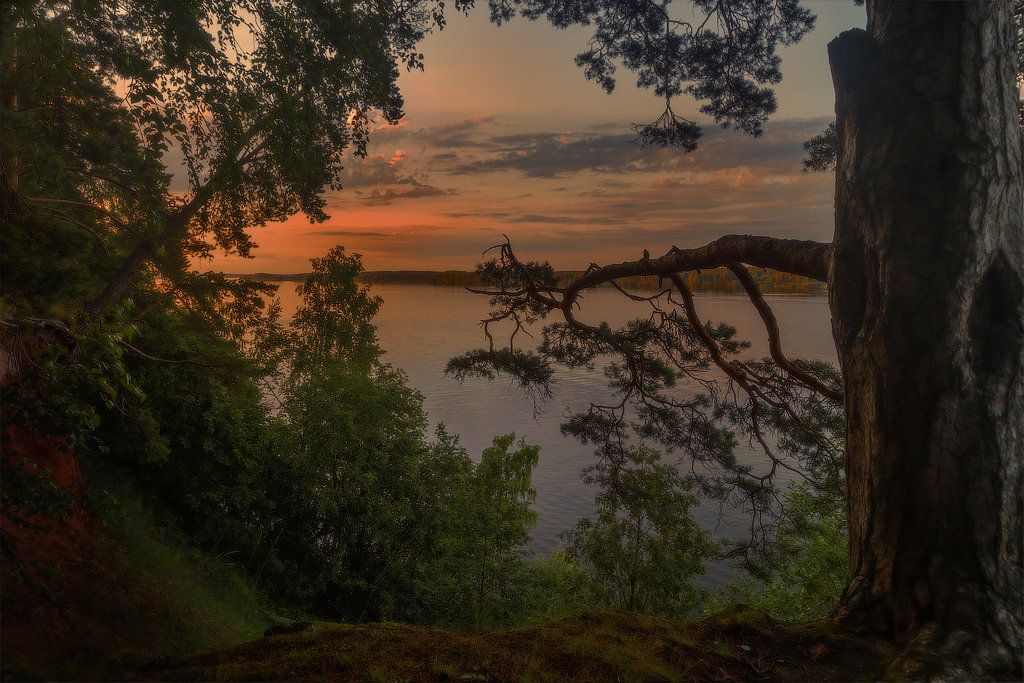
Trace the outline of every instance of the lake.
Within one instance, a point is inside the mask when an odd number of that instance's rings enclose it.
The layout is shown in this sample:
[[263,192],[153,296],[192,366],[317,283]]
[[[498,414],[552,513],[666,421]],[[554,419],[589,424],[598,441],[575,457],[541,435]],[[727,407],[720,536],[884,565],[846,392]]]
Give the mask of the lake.
[[[463,385],[443,375],[447,360],[465,350],[486,346],[479,321],[488,314],[488,298],[456,287],[388,284],[371,286],[372,293],[384,299],[376,323],[380,345],[386,352],[384,360],[407,372],[409,384],[421,392],[432,428],[442,421],[477,461],[494,436],[512,432],[541,447],[539,463],[533,474],[538,522],[530,548],[544,554],[558,546],[558,533],[592,513],[595,489],[582,483],[579,472],[593,461],[592,448],[561,436],[560,425],[567,409],[583,410],[594,400],[610,396],[602,371],[557,371],[553,400],[541,407],[543,412],[535,417],[532,400],[506,381],[467,380]],[[782,330],[782,347],[789,357],[837,362],[826,295],[820,294],[766,294]],[[752,346],[742,355],[759,358],[767,355],[767,339],[761,319],[743,294],[702,293],[694,296],[701,319],[732,324]],[[607,321],[612,325],[645,315],[645,305],[630,301],[612,289],[600,289],[586,294],[580,317],[589,322]],[[695,519],[724,538],[738,534],[749,521],[740,511],[720,511],[718,504],[706,503],[696,510]],[[286,316],[291,314],[298,302],[295,282],[281,282],[278,293]],[[728,567],[711,567],[701,584],[714,586],[728,579],[731,571]],[[764,460],[751,451],[747,456],[758,463]]]

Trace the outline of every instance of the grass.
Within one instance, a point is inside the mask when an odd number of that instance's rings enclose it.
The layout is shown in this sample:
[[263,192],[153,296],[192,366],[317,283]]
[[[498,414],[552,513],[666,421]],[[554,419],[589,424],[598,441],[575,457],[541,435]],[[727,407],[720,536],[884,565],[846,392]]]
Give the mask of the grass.
[[428,627],[389,623],[354,625],[319,623],[306,632],[262,639],[206,654],[167,658],[142,667],[120,671],[123,679],[249,681],[275,680],[442,681],[682,680],[870,680],[878,677],[893,654],[881,643],[856,638],[824,622],[796,625],[782,624],[739,605],[704,621],[685,623],[620,611],[588,612],[535,627],[476,633],[457,632]]
[[137,649],[148,657],[222,647],[260,636],[267,627],[262,598],[219,558],[212,558],[162,537],[146,519],[138,514],[142,505],[134,500],[127,508],[110,540],[130,550],[124,558],[128,565],[125,569],[148,588],[143,591],[151,597],[143,613],[137,613],[137,626],[153,631],[154,621],[158,626],[156,632],[127,638],[122,645]]
[[1,673],[4,680],[43,679],[104,679],[114,672],[158,657],[226,647],[261,636],[267,625],[261,598],[223,562],[188,549],[161,534],[148,517],[140,500],[121,490],[114,505],[106,505],[102,523],[93,518],[85,534],[44,533],[22,539],[17,550],[35,581],[27,585],[10,571],[4,575]]

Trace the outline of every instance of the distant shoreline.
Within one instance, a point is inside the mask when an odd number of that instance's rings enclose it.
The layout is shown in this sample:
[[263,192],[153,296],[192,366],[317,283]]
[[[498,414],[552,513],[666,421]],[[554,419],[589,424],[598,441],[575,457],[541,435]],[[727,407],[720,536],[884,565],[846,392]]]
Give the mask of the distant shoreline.
[[[445,271],[396,270],[392,271],[366,271],[357,276],[357,281],[367,284],[410,284],[461,287],[477,287],[485,285],[476,272],[470,271],[449,270]],[[750,268],[750,273],[763,292],[824,293],[828,290],[825,284],[812,279],[760,268]],[[688,272],[684,275],[692,291],[707,292],[741,292],[742,288],[732,272],[724,268]],[[655,276],[635,276],[618,280],[617,284],[622,288],[645,291],[657,291],[667,286]],[[254,273],[250,274],[231,274],[226,277],[269,282],[302,282],[308,277],[308,273],[291,274]],[[584,271],[556,271],[557,286],[564,287],[581,276]]]

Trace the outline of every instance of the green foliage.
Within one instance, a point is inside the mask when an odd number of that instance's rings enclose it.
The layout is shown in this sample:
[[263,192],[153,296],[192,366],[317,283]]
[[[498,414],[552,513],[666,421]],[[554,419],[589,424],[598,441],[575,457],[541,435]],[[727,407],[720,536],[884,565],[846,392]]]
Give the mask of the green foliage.
[[834,120],[818,135],[803,143],[803,148],[808,156],[802,162],[804,172],[830,172],[835,170],[838,151],[838,131]]
[[358,254],[347,255],[343,247],[337,245],[325,257],[312,259],[313,271],[297,289],[302,300],[293,317],[291,324],[291,381],[302,381],[309,368],[342,360],[351,364],[368,364],[376,360],[381,352],[376,343],[375,329],[371,321],[381,305],[380,297],[370,296],[368,288],[357,284],[356,278],[362,271],[361,259]]
[[[720,2],[695,2],[681,11],[671,7],[671,2],[638,4],[625,0],[580,3],[572,0],[490,0],[492,19],[500,24],[518,14],[532,20],[545,16],[554,27],[587,26],[593,33],[585,49],[574,59],[588,77],[610,93],[614,88],[616,67],[621,65],[636,75],[638,88],[653,90],[656,95],[668,101],[686,92],[699,101],[701,112],[713,118],[716,123],[733,126],[752,135],[760,135],[763,122],[777,109],[772,86],[782,79],[777,47],[797,42],[813,27],[815,17],[796,1],[764,2],[753,0],[731,0]],[[693,149],[701,131],[698,125],[674,114],[668,105],[664,114],[652,124],[637,127],[640,143],[674,145],[688,151]],[[692,17],[691,21],[679,20],[680,15]]]
[[425,599],[424,609],[442,624],[464,628],[496,627],[519,622],[530,603],[530,594],[522,585],[529,582],[528,569],[520,548],[530,540],[529,531],[536,523],[536,513],[529,508],[537,495],[531,485],[532,470],[536,466],[539,449],[520,440],[517,445],[513,434],[496,437],[491,447],[484,450],[479,463],[474,464],[455,441],[442,430],[438,434],[438,444],[430,458],[432,474],[444,476],[429,483],[444,490],[434,498],[436,531],[432,542],[434,557],[428,561],[421,586]]
[[689,583],[691,577],[705,573],[705,560],[717,557],[718,547],[688,515],[689,508],[697,502],[676,468],[661,463],[659,453],[648,449],[641,449],[631,457],[629,466],[609,468],[598,473],[603,490],[597,495],[595,517],[579,521],[574,529],[562,533],[569,558],[583,568],[593,585],[599,604],[684,620],[699,607],[704,594]]
[[[222,0],[167,4],[140,0],[116,3],[37,0],[4,4],[0,13],[3,104],[2,135],[5,285],[17,307],[39,313],[62,306],[66,316],[86,305],[93,316],[104,314],[134,286],[146,287],[148,274],[158,271],[184,293],[193,282],[193,263],[220,250],[248,257],[254,246],[250,229],[302,212],[313,221],[326,220],[324,190],[338,189],[347,154],[365,155],[368,136],[378,116],[395,123],[403,114],[397,82],[400,64],[412,69],[423,66],[416,44],[432,27],[443,24],[440,2],[277,2]],[[169,171],[187,183],[187,192],[171,192]]]
[[109,450],[109,443],[96,433],[102,411],[120,410],[139,399],[143,393],[125,363],[123,344],[137,332],[135,326],[124,322],[125,310],[119,306],[114,317],[97,323],[82,319],[73,331],[57,321],[32,319],[22,320],[20,325],[4,324],[4,340],[13,364],[24,364],[19,379],[5,386],[3,393],[0,470],[4,484],[3,513],[5,520],[22,527],[33,526],[36,513],[58,519],[66,515],[78,500],[78,495],[57,485],[48,471],[40,469],[37,456],[77,453],[84,455]]
[[104,77],[96,58],[96,45],[76,38],[76,31],[86,28],[76,20],[90,9],[78,2],[73,9],[42,3],[4,3],[0,19],[4,111],[0,123],[0,145],[3,161],[3,229],[1,233],[5,291],[17,314],[57,317],[67,321],[101,291],[130,241],[138,238],[143,224],[151,221],[161,207],[169,183],[162,166],[138,138],[135,119]]
[[[263,304],[269,287],[192,269],[217,250],[247,256],[254,247],[250,229],[301,212],[314,221],[326,219],[323,190],[337,187],[346,154],[363,155],[376,114],[393,123],[402,115],[397,66],[421,67],[416,44],[431,27],[443,25],[443,3],[211,0],[190,3],[34,1],[5,3],[0,11],[3,106],[0,128],[4,211],[0,250],[5,281],[3,311],[26,319],[43,315],[65,323],[17,389],[5,398],[5,439],[11,423],[64,440],[80,458],[100,457],[138,481],[157,508],[199,547],[236,558],[239,566],[278,598],[314,611],[356,619],[406,614],[467,625],[513,623],[539,603],[554,611],[575,603],[577,571],[567,559],[529,567],[518,552],[532,523],[530,478],[537,450],[502,436],[475,466],[447,434],[427,443],[420,396],[406,386],[402,374],[382,363],[371,320],[380,303],[354,282],[362,263],[339,247],[317,261],[300,290],[304,301],[290,326],[281,323],[279,306]],[[607,88],[617,58],[667,98],[688,82],[716,118],[756,133],[773,103],[763,84],[776,81],[775,45],[797,39],[810,24],[810,16],[788,3],[782,11],[729,25],[727,31],[762,50],[726,52],[716,35],[664,33],[689,43],[686,61],[703,68],[728,55],[739,78],[719,83],[714,70],[678,72],[603,29],[581,63]],[[511,309],[517,327],[541,319],[546,308],[507,292],[550,292],[559,282],[549,263],[491,262],[477,276],[502,291],[493,298],[497,313]],[[624,331],[602,327],[592,341],[552,327],[545,353],[569,363],[589,364],[598,354],[637,355],[673,336],[638,322]],[[468,358],[458,372],[471,372],[485,360],[526,379],[524,386],[544,386],[552,380],[545,356],[490,348],[486,359]],[[508,18],[515,7],[563,25],[592,21],[607,29],[619,20],[596,9],[548,3],[491,3],[497,18]],[[681,429],[642,434],[697,453],[732,444],[730,433],[716,425],[681,436]],[[613,520],[651,517],[628,498],[606,499],[606,537],[629,545]],[[639,363],[653,396],[676,381],[678,368],[661,360]],[[601,416],[578,433],[609,444],[621,421]],[[611,372],[619,391],[632,388],[625,360]],[[24,498],[49,511],[43,490],[26,483]],[[187,190],[172,192],[170,170],[179,161]],[[708,332],[733,354],[732,331],[709,328]],[[658,521],[658,540],[678,548],[667,521]],[[131,319],[118,306],[130,291],[138,304]],[[688,352],[683,363],[706,367],[707,358]],[[653,541],[641,551],[654,557],[664,549]],[[263,403],[271,393],[278,401],[272,413]],[[707,407],[700,397],[688,409]]]
[[274,442],[283,470],[269,488],[278,509],[266,534],[274,540],[278,564],[268,564],[265,575],[290,600],[310,610],[351,619],[380,618],[394,610],[390,603],[419,551],[416,506],[421,497],[417,471],[423,448],[421,439],[424,422],[419,395],[405,385],[403,374],[381,365],[368,372],[339,362],[316,368],[305,381],[288,390],[282,422],[277,425]]
[[[157,362],[133,355],[125,359],[148,398],[121,411],[104,410],[102,435],[112,446],[109,460],[131,475],[157,502],[162,515],[205,552],[228,556],[275,601],[303,611],[349,620],[403,618],[465,627],[517,623],[532,608],[531,573],[519,550],[535,521],[530,477],[539,449],[500,436],[475,465],[455,439],[441,429],[433,442],[427,442],[421,396],[406,385],[404,374],[381,362],[372,321],[380,302],[356,283],[361,260],[338,247],[313,263],[313,273],[301,286],[302,302],[293,320],[255,339],[232,334],[232,318],[261,315],[276,322],[275,310],[264,311],[246,300],[252,289],[242,288],[218,309],[185,306],[150,311],[143,324],[148,355],[190,362]],[[277,402],[272,414],[264,403],[269,396]],[[241,357],[239,344],[255,358]],[[257,389],[257,380],[264,381],[266,394]]]
[[494,379],[497,373],[504,373],[515,380],[525,394],[547,398],[551,397],[550,387],[553,377],[553,370],[545,360],[532,351],[524,351],[512,348],[494,350],[480,349],[470,351],[450,359],[446,365],[445,373],[460,382],[471,377]]
[[[174,653],[218,647],[259,637],[266,628],[264,597],[232,568],[237,556],[229,553],[216,556],[198,551],[175,528],[155,519],[131,486],[101,478],[92,480],[107,494],[104,501],[96,503],[111,531],[111,537],[104,542],[119,547],[120,552],[108,547],[112,560],[110,568],[130,580],[135,573],[161,585],[163,589],[150,608],[163,610],[164,628],[156,631],[153,617],[144,613],[144,605],[121,605],[129,622],[123,625],[125,632],[120,648],[135,650],[139,656],[154,657]],[[102,595],[92,595],[97,602],[104,599]],[[137,585],[144,587],[146,581],[138,581]]]
[[136,334],[138,328],[124,321],[128,306],[117,308],[115,316],[105,321],[92,321],[82,316],[71,329],[59,321],[32,319],[22,320],[20,325],[5,324],[9,345],[18,361],[25,363],[20,381],[5,392],[5,421],[56,439],[67,438],[69,446],[89,448],[93,440],[92,432],[99,420],[97,409],[103,406],[114,410],[141,396],[141,390],[134,384],[124,363],[124,344]]
[[558,547],[550,554],[535,557],[530,563],[519,587],[526,595],[524,608],[516,620],[517,625],[541,624],[578,613],[597,605],[591,582],[586,574],[563,547]]
[[[491,378],[500,372],[512,377],[528,392],[545,399],[551,395],[555,365],[591,369],[603,364],[612,396],[593,401],[585,411],[570,412],[562,427],[562,433],[594,446],[598,466],[611,472],[631,466],[632,460],[653,446],[676,458],[678,466],[689,466],[695,493],[744,509],[752,516],[752,535],[736,544],[733,554],[754,565],[771,542],[775,521],[785,514],[774,477],[784,468],[801,472],[821,494],[844,496],[842,456],[843,422],[840,374],[830,364],[788,359],[773,346],[774,357],[749,361],[740,355],[750,344],[738,338],[733,326],[702,321],[684,277],[673,277],[673,286],[646,298],[624,292],[644,315],[615,328],[606,323],[595,325],[576,319],[575,312],[587,289],[576,282],[561,290],[529,275],[532,265],[520,263],[506,242],[498,260],[485,264],[500,290],[487,292],[495,308],[483,322],[490,348],[466,353],[449,361],[448,372],[459,378],[474,376]],[[551,313],[558,319],[544,327],[542,341],[536,351],[516,350],[511,343],[522,327]],[[517,324],[506,348],[495,348],[489,325],[510,320]],[[738,457],[744,442],[764,455],[763,465]],[[771,331],[777,327],[759,294],[751,293]],[[639,447],[630,447],[630,438],[639,437]]]
[[806,484],[790,487],[784,502],[786,516],[778,532],[770,554],[760,563],[762,581],[746,576],[721,589],[709,611],[740,601],[777,619],[789,621],[805,621],[824,618],[832,613],[851,577],[847,544],[847,533],[844,501],[842,497],[827,496],[815,492]]
[[538,461],[539,447],[526,445],[521,439],[516,450],[509,452],[515,438],[512,433],[494,439],[493,445],[483,451],[480,463],[474,468],[459,530],[461,536],[471,541],[467,558],[470,594],[474,607],[474,627],[478,629],[489,621],[495,596],[505,596],[509,589],[509,577],[521,572],[524,567],[518,548],[530,540],[528,530],[536,525],[536,513],[529,508],[537,496],[531,485],[532,471]]

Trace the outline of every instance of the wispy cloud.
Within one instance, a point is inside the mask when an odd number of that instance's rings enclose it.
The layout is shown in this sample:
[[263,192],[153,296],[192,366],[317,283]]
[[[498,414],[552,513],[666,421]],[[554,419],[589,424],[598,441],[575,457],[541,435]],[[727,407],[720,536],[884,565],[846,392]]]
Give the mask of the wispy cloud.
[[388,145],[400,141],[410,140],[437,148],[471,148],[487,146],[486,136],[478,135],[481,129],[494,122],[494,114],[483,114],[444,125],[415,129],[404,122],[396,126],[385,126],[373,132],[372,141],[374,145]]
[[[637,148],[623,125],[590,127],[580,132],[514,131],[491,114],[430,128],[401,126],[379,131],[366,158],[349,160],[343,192],[327,196],[328,206],[342,221],[300,229],[309,250],[324,250],[337,241],[365,255],[367,268],[470,268],[482,258],[481,253],[507,235],[523,258],[549,260],[559,268],[583,268],[590,262],[609,263],[638,257],[644,248],[657,255],[672,246],[698,246],[728,233],[756,233],[826,241],[832,233],[834,180],[827,176],[801,173],[802,142],[825,128],[827,119],[771,123],[759,139],[720,129],[708,129],[697,151],[691,154]],[[277,255],[299,247],[300,241],[268,227],[257,239]],[[253,262],[246,268],[269,269]]]
[[540,178],[561,178],[585,172],[615,175],[660,172],[680,172],[692,169],[712,170],[743,165],[788,173],[798,171],[803,142],[819,132],[828,121],[815,119],[808,121],[792,121],[769,125],[764,135],[755,140],[739,132],[710,129],[695,153],[682,154],[675,150],[643,148],[636,145],[631,134],[597,132],[567,133],[544,132],[495,136],[490,139],[490,146],[474,158],[455,163],[447,170],[454,174],[473,174],[508,171],[517,171],[526,176]]
[[323,231],[311,231],[304,234],[312,236],[354,237],[389,237],[389,234],[380,232],[352,230],[327,230]]
[[385,205],[397,200],[444,196],[455,194],[455,190],[448,190],[425,184],[416,183],[409,186],[390,187],[371,191],[365,198],[363,203],[367,206],[374,206]]

